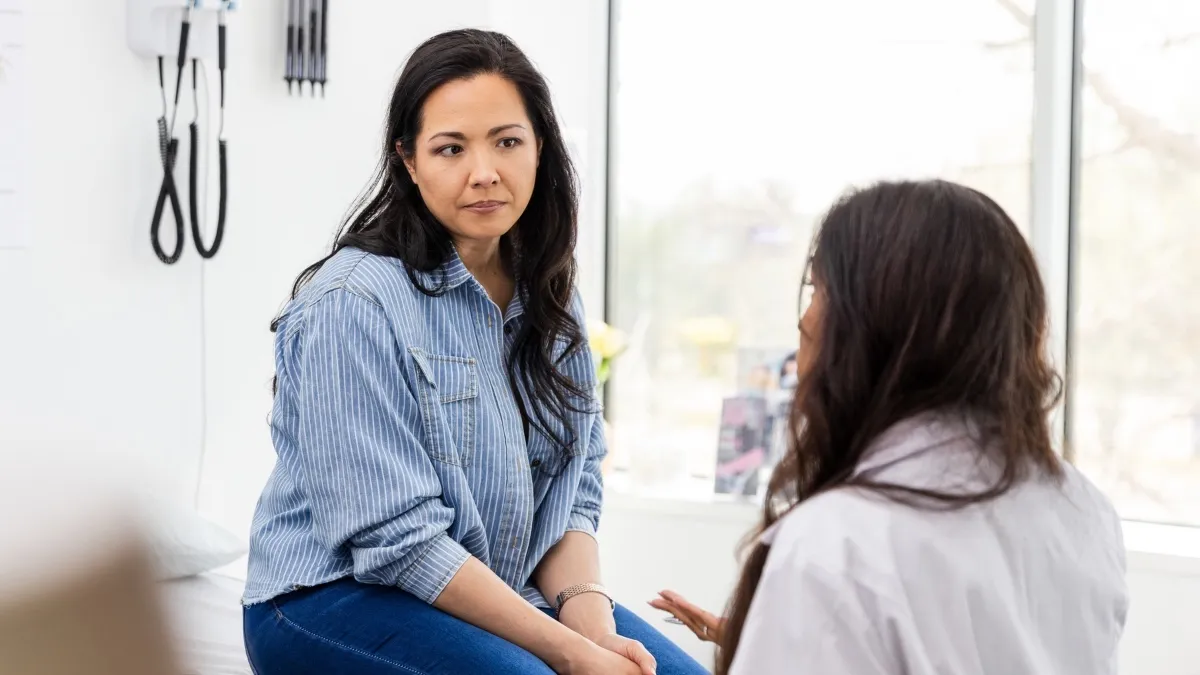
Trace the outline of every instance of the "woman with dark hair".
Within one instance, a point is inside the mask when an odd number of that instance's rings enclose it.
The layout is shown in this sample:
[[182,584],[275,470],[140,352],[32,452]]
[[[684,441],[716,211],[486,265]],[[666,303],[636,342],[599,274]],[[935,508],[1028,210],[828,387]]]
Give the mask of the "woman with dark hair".
[[710,615],[670,591],[650,603],[681,618],[699,637],[719,643],[718,674],[835,673],[843,675],[1102,675],[1116,672],[1116,653],[1127,609],[1121,525],[1109,501],[1085,478],[1055,454],[1047,415],[1059,400],[1060,380],[1047,360],[1047,308],[1035,259],[1018,229],[998,205],[976,190],[943,181],[881,183],[842,198],[826,216],[815,239],[801,302],[799,384],[791,414],[791,446],[771,479],[763,515],[725,619]]
[[392,95],[378,174],[328,256],[300,274],[290,301],[276,320],[276,389],[271,425],[278,461],[259,502],[253,525],[244,617],[246,648],[257,674],[399,673],[411,674],[694,674],[706,671],[643,621],[614,603],[600,582],[596,534],[602,505],[600,463],[605,453],[603,426],[594,396],[595,378],[575,285],[577,182],[544,79],[508,37],[483,30],[457,30],[438,35],[414,50]]

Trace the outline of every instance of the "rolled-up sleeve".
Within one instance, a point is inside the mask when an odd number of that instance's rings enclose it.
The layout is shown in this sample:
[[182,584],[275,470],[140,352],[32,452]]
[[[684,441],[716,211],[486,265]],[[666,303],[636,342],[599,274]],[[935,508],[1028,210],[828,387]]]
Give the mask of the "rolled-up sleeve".
[[[607,440],[605,436],[605,421],[599,401],[593,400],[593,406],[596,411],[591,415],[587,432],[587,444],[583,458],[584,467],[568,521],[567,531],[579,531],[595,536],[598,531],[604,496],[601,464],[607,453]],[[571,376],[579,382],[585,382],[592,392],[596,389],[593,353],[585,340],[580,358],[573,362],[580,372],[571,372]],[[577,291],[572,300],[572,314],[586,334],[586,318],[581,296]]]
[[343,288],[327,293],[307,309],[304,328],[298,333],[298,437],[281,460],[286,463],[310,504],[316,540],[333,551],[347,550],[352,558],[355,578],[361,582],[397,586],[432,604],[471,554],[447,534],[456,514],[442,499],[442,485],[422,441],[421,414],[393,331],[381,307],[372,300]]
[[603,483],[601,469],[601,463],[606,454],[606,440],[604,434],[604,421],[601,413],[596,413],[591,423],[587,453],[584,460],[584,467],[567,526],[567,531],[581,531],[596,537],[598,531],[603,503]]

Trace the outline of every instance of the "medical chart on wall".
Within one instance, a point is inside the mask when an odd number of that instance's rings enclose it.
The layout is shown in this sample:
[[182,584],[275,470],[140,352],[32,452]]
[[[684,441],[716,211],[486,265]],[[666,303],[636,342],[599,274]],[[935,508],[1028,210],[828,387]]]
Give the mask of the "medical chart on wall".
[[27,240],[29,220],[27,178],[31,156],[28,145],[28,95],[26,62],[24,58],[25,18],[23,8],[26,0],[0,0],[0,249],[25,247]]

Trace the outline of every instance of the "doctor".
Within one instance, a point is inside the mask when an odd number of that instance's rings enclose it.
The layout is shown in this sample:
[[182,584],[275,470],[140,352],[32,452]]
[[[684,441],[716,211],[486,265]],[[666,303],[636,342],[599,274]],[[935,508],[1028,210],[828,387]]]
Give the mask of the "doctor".
[[847,196],[833,206],[819,229],[805,284],[798,356],[800,381],[791,416],[792,445],[772,478],[761,527],[724,620],[667,591],[650,603],[684,621],[700,638],[719,643],[718,675],[838,674],[843,675],[1113,675],[1127,607],[1121,525],[1108,499],[1053,451],[1047,415],[1059,396],[1059,379],[1046,359],[1047,312],[1044,291],[1032,253],[1018,229],[996,203],[977,191],[944,181],[880,184]]

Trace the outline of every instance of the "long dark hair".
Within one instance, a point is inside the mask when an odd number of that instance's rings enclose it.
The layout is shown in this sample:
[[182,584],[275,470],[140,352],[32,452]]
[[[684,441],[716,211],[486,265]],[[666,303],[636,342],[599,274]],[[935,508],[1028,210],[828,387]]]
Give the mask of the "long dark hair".
[[430,286],[419,272],[433,273],[453,255],[453,245],[447,229],[430,213],[406,169],[422,125],[422,107],[431,93],[449,82],[490,74],[502,77],[517,87],[541,148],[534,188],[528,205],[513,229],[502,237],[500,245],[505,265],[514,278],[524,309],[522,327],[515,336],[508,364],[510,380],[516,385],[519,376],[528,395],[538,400],[530,420],[558,444],[565,447],[574,441],[554,428],[549,418],[558,420],[569,436],[573,432],[567,418],[568,410],[581,411],[580,400],[590,400],[586,383],[575,383],[556,367],[558,360],[578,351],[584,343],[583,330],[571,312],[576,272],[574,249],[577,237],[578,179],[563,138],[546,81],[520,49],[504,34],[474,29],[444,31],[423,43],[411,54],[398,79],[392,95],[382,142],[382,157],[370,186],[361,194],[341,228],[329,255],[301,271],[292,289],[292,298],[336,252],[348,247],[402,260],[413,284],[429,296],[445,292],[445,280]]
[[[915,508],[953,509],[997,498],[1035,471],[1060,479],[1063,472],[1052,446],[1047,414],[1059,400],[1062,385],[1045,352],[1048,323],[1044,291],[1033,254],[1015,224],[995,202],[978,191],[945,181],[881,183],[849,194],[836,203],[821,222],[810,253],[811,278],[816,280],[824,310],[809,368],[801,377],[790,415],[791,446],[769,481],[761,528],[769,527],[791,508],[821,492],[848,486],[866,489]],[[975,493],[947,492],[876,481],[854,473],[868,446],[895,423],[921,413],[962,410],[978,423],[980,451],[994,454],[998,469],[994,483]],[[752,536],[740,580],[729,606],[716,673],[728,674],[769,550]]]

